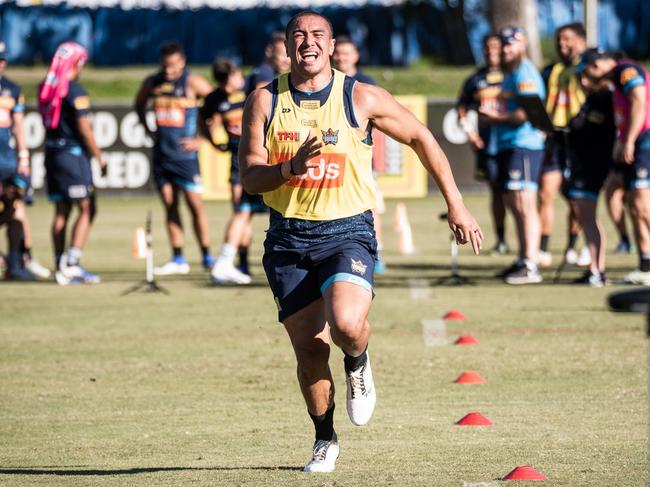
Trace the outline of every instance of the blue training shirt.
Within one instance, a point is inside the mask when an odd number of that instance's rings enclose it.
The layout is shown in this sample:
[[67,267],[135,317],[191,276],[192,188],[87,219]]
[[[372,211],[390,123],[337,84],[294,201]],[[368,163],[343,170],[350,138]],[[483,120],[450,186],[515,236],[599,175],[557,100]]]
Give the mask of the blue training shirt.
[[74,81],[70,81],[68,93],[62,101],[62,108],[60,121],[57,129],[48,129],[46,132],[46,148],[85,150],[85,145],[78,128],[77,118],[90,115],[90,100],[88,95],[84,88],[78,83]]
[[[500,97],[501,106],[503,111],[512,112],[519,108],[515,96],[520,95],[537,95],[541,100],[545,99],[546,91],[542,77],[531,61],[524,59],[515,70],[507,74],[503,82]],[[522,125],[500,124],[496,125],[498,151],[502,151],[517,148],[533,150],[544,150],[545,138],[542,132],[534,128],[530,122],[526,121]]]
[[13,118],[13,114],[24,112],[24,100],[20,90],[19,86],[4,77],[0,77],[0,169],[15,169],[17,165],[16,151],[10,144],[12,136]]

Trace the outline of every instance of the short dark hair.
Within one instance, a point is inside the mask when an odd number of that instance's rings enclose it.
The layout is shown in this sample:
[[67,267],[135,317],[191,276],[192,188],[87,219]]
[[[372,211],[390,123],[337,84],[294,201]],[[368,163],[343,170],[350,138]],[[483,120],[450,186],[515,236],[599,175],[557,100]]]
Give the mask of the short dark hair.
[[238,67],[234,62],[227,58],[222,57],[218,57],[214,59],[212,66],[212,73],[215,81],[221,85],[226,83],[230,75],[236,71]]
[[307,11],[302,11],[293,16],[288,22],[285,31],[285,35],[288,40],[298,20],[303,17],[308,16],[314,16],[319,17],[325,20],[328,26],[331,36],[333,36],[333,27],[329,19],[323,15],[319,13],[314,11],[306,10]]
[[351,37],[344,35],[340,35],[335,38],[336,44],[337,45],[349,44],[353,46],[359,52],[359,48],[357,44],[353,41]]
[[556,35],[565,30],[570,30],[574,33],[581,38],[586,40],[587,34],[584,25],[580,22],[574,22],[572,23],[566,24],[559,27],[556,32]]
[[495,39],[501,42],[501,38],[499,34],[492,32],[484,36],[482,40],[482,45],[485,47],[490,40]]
[[185,58],[185,53],[182,45],[175,41],[167,41],[161,46],[160,51],[160,58],[164,58],[174,54],[179,54]]

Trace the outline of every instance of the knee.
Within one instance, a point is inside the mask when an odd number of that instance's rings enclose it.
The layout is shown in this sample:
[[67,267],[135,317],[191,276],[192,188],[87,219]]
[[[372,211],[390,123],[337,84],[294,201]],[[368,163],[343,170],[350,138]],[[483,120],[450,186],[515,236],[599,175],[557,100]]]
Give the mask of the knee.
[[330,325],[334,331],[333,338],[338,341],[337,339],[342,339],[349,343],[358,341],[365,336],[366,318],[353,310],[343,310],[334,314],[333,321]]
[[298,374],[305,377],[314,377],[319,376],[325,371],[327,371],[330,352],[330,348],[328,344],[319,340],[315,340],[311,342],[302,344],[294,344],[294,350],[297,361]]

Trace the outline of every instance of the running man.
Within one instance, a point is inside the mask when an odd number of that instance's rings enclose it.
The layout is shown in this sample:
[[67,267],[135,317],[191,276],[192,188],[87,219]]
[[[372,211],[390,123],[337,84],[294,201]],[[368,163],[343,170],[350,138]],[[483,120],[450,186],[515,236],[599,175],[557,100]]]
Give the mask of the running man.
[[485,117],[479,117],[478,133],[472,128],[467,120],[468,111],[481,108],[498,109],[498,97],[504,77],[501,68],[501,38],[496,34],[489,34],[483,38],[483,52],[486,65],[480,68],[465,81],[457,105],[459,126],[465,130],[472,148],[476,155],[476,179],[486,181],[489,185],[491,197],[491,210],[497,241],[493,250],[499,254],[506,254],[508,249],[505,239],[505,216],[504,191],[502,186],[499,182],[496,154],[498,149],[494,125],[486,122]]
[[501,274],[507,283],[515,285],[537,283],[543,281],[537,266],[537,258],[540,240],[540,220],[537,208],[537,197],[538,183],[544,152],[544,135],[529,122],[524,111],[516,101],[516,95],[532,95],[544,100],[545,92],[543,81],[535,66],[526,57],[526,45],[523,30],[516,27],[509,27],[501,30],[500,34],[502,42],[502,64],[506,74],[500,95],[501,105],[499,111],[492,108],[481,108],[480,112],[490,123],[496,123],[498,152],[499,179],[505,191],[505,204],[515,218],[519,243],[519,259]]
[[[555,219],[554,204],[563,182],[563,177],[570,169],[570,153],[568,132],[571,120],[578,115],[586,99],[586,95],[576,75],[575,70],[586,47],[586,32],[582,23],[571,23],[558,28],[555,35],[556,49],[560,61],[547,66],[542,73],[547,88],[546,108],[554,127],[554,133],[546,139],[545,158],[540,177],[539,206],[541,229],[540,251],[538,261],[540,267],[549,267],[552,263],[552,255],[549,251],[549,242]],[[588,266],[591,261],[590,252],[585,248],[579,256],[575,250],[575,244],[581,229],[574,211],[576,205],[571,205],[569,216],[569,235],[564,259],[567,264]]]
[[298,380],[315,428],[313,456],[305,468],[306,472],[332,472],[340,449],[333,424],[334,402],[333,379],[329,368],[330,338],[344,353],[347,389],[347,412],[353,424],[364,425],[369,421],[375,406],[376,394],[367,350],[370,328],[367,318],[373,295],[373,268],[376,251],[371,209],[375,204],[371,158],[370,131],[374,127],[413,149],[439,186],[449,208],[449,223],[459,243],[471,242],[474,252],[479,252],[483,236],[478,224],[465,207],[445,156],[428,129],[383,89],[353,80],[329,66],[335,43],[330,22],[322,15],[312,12],[301,12],[288,21],[286,47],[291,60],[291,72],[280,76],[270,85],[253,92],[246,103],[239,155],[244,188],[251,193],[262,193],[271,211],[263,264],[279,311],[278,318],[287,331],[296,356]]
[[639,269],[630,273],[623,279],[625,283],[650,286],[650,75],[638,64],[629,60],[621,59],[599,48],[593,48],[585,51],[579,69],[595,81],[606,79],[614,84],[614,99],[615,119],[618,129],[618,137],[614,152],[615,160],[625,163],[624,174],[624,185],[627,193],[639,257]]
[[[5,275],[6,279],[25,280],[33,280],[38,272],[38,277],[49,277],[50,272],[32,259],[23,261],[23,254],[31,255],[31,233],[24,202],[22,198],[29,184],[30,165],[24,130],[24,99],[19,86],[6,78],[4,74],[7,64],[5,43],[0,42],[0,181],[4,182],[8,188],[14,186],[21,190],[12,193],[13,198],[11,212],[5,212],[5,217],[10,217],[12,221],[8,223],[9,250],[7,258],[7,267]],[[15,148],[11,143],[12,135],[15,142]]]
[[[200,247],[203,267],[207,270],[211,270],[215,260],[210,252],[208,222],[202,198],[203,188],[201,182],[198,157],[198,149],[205,140],[197,135],[197,101],[212,92],[210,84],[205,78],[190,73],[186,68],[186,59],[182,46],[174,42],[168,42],[160,48],[161,70],[145,79],[135,99],[134,108],[147,133],[154,140],[153,155],[153,170],[156,183],[165,210],[167,230],[172,248],[172,259],[154,271],[156,275],[188,274],[190,267],[183,254],[184,233],[179,209],[181,194],[185,198],[192,216],[195,235]],[[146,122],[146,110],[149,99],[152,99],[156,122],[156,131],[151,131]]]
[[[39,90],[39,109],[46,129],[45,146],[45,163],[48,197],[55,205],[55,214],[52,226],[52,236],[56,268],[55,279],[61,285],[100,282],[100,277],[87,271],[80,265],[83,249],[86,243],[96,212],[95,192],[92,177],[91,156],[99,162],[102,174],[106,174],[106,163],[95,141],[90,116],[90,100],[86,91],[77,81],[88,57],[86,49],[72,41],[60,45],[55,52],[46,77]],[[73,227],[69,247],[65,250],[67,224],[74,205],[78,208],[78,215]]]
[[[212,65],[213,76],[219,87],[207,96],[200,110],[200,127],[203,134],[217,150],[231,151],[231,169],[229,181],[231,185],[231,200],[233,207],[233,214],[228,223],[220,253],[212,270],[212,281],[217,284],[231,283],[238,284],[248,284],[252,281],[249,275],[247,257],[250,240],[252,212],[261,210],[265,212],[265,206],[258,195],[252,196],[242,190],[239,174],[238,151],[243,111],[246,95],[244,91],[244,78],[240,69],[230,60],[223,58],[217,58]],[[224,127],[228,137],[228,143],[224,145],[214,143],[212,133],[220,126]],[[234,266],[234,259],[237,253],[242,247],[246,248],[243,271]]]
[[[342,72],[347,76],[358,82],[374,85],[376,85],[375,80],[358,69],[357,65],[360,59],[360,55],[358,47],[348,36],[337,36],[334,51],[332,58],[334,68]],[[382,193],[375,179],[376,186],[375,190],[377,197],[376,205],[372,209],[375,233],[377,242],[377,257],[375,263],[375,273],[380,274],[386,272],[386,266],[381,253],[384,247],[381,220],[382,216],[385,212],[385,205]],[[376,178],[378,167],[384,165],[384,161],[379,161],[377,152],[373,151],[373,174]]]

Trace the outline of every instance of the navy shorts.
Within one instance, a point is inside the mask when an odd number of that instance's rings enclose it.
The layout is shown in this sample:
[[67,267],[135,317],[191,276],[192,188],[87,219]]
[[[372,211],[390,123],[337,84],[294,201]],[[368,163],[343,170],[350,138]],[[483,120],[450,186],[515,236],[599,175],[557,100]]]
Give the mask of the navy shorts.
[[200,171],[198,159],[192,159],[180,161],[172,161],[154,156],[153,165],[153,173],[156,184],[159,189],[166,184],[171,184],[181,188],[186,191],[197,193],[203,193],[203,188],[200,175]]
[[496,155],[491,155],[479,150],[476,155],[476,165],[475,178],[480,181],[486,181],[492,184],[497,184],[499,175],[498,168],[498,164]]
[[568,145],[567,140],[564,134],[560,132],[554,132],[554,135],[548,137],[545,145],[543,162],[541,170],[541,174],[543,174],[554,171],[561,171],[564,173],[570,164],[568,160]]
[[51,202],[66,201],[77,201],[93,197],[94,193],[91,164],[90,159],[80,146],[66,149],[59,149],[47,148],[45,154],[45,163],[48,197]]
[[262,194],[251,195],[242,189],[241,197],[239,202],[233,205],[235,213],[247,212],[254,213],[258,213],[262,214],[268,212],[268,208],[264,202]]
[[635,159],[633,164],[623,166],[623,174],[624,188],[627,190],[642,189],[650,189],[650,130],[645,130],[638,136],[635,146]]
[[[355,234],[346,239],[344,235],[337,235],[336,241],[326,241],[311,245],[291,245],[291,237],[283,236],[283,241],[275,240],[269,231],[264,244],[265,248],[263,264],[278,310],[278,318],[280,322],[323,296],[330,285],[335,282],[348,282],[361,286],[373,294],[374,276],[374,264],[376,257],[376,241],[374,237],[374,231],[370,225],[365,236]],[[372,226],[372,215],[362,215]]]
[[544,156],[544,150],[534,150],[519,148],[515,148],[500,152],[497,156],[499,171],[499,181],[502,185],[505,191],[537,191],[541,168]]
[[588,199],[596,201],[607,177],[611,161],[609,157],[601,160],[596,159],[592,159],[588,161],[583,161],[574,156],[572,160],[573,162],[571,169],[567,173],[567,177],[564,189],[565,196],[570,199]]
[[237,184],[241,184],[241,180],[240,175],[238,157],[238,151],[231,151],[231,161],[230,172],[229,183],[233,185]]

